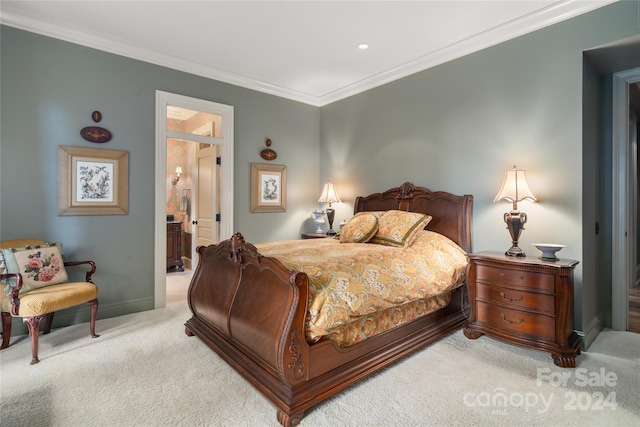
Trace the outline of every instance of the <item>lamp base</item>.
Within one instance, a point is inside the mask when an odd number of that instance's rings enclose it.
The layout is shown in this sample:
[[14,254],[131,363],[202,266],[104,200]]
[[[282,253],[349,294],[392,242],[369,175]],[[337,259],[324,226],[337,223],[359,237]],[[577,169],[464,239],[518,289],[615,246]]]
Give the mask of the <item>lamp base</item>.
[[504,253],[506,256],[517,257],[525,257],[526,255],[522,249],[518,247],[518,241],[521,233],[527,220],[527,217],[525,213],[514,210],[504,214],[504,220],[510,233],[512,240],[512,247]]
[[506,257],[507,256],[516,257],[526,257],[526,255],[523,250],[516,245],[515,245],[505,252]]
[[327,236],[334,236],[336,233],[333,229],[332,227],[334,219],[335,214],[335,210],[330,207],[326,209],[326,213],[329,225],[328,231],[326,233]]

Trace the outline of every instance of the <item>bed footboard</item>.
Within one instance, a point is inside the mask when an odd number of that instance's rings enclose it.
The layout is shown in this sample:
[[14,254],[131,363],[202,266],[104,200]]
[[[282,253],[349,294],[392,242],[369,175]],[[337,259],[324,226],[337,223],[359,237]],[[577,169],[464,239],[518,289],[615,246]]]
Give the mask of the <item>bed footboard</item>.
[[305,273],[290,271],[278,259],[261,255],[254,246],[246,242],[240,233],[236,233],[232,238],[219,244],[197,249],[200,260],[188,291],[187,300],[193,316],[186,322],[186,335],[196,335],[277,407],[277,420],[286,427],[299,424],[306,410],[368,376],[380,370],[462,325],[468,303],[465,299],[464,286],[454,290],[448,306],[347,348],[341,348],[329,339],[310,345],[306,341],[305,326],[309,292],[309,279]]
[[308,277],[304,273],[288,271],[277,259],[261,255],[254,246],[246,242],[240,233],[236,233],[232,238],[217,245],[196,248],[200,259],[188,291],[187,300],[193,316],[186,323],[186,334],[197,336],[249,381],[279,408],[278,417],[283,418],[284,424],[295,424],[297,420],[290,420],[291,411],[297,402],[291,402],[292,389],[306,380],[309,352],[309,347],[305,340],[304,325],[308,301]]
[[[309,279],[306,274],[288,270],[278,259],[263,256],[237,232],[232,238],[219,244],[196,249],[201,258],[189,288],[187,299],[193,316],[186,322],[186,334],[197,336],[275,405],[279,422],[286,427],[298,425],[307,409],[460,327],[468,314],[468,302],[464,285],[454,290],[448,306],[346,348],[341,348],[329,339],[310,345],[306,342],[305,325],[309,293]],[[354,212],[396,210],[427,213],[433,217],[428,229],[447,236],[467,251],[471,252],[471,217],[473,196],[458,196],[442,191],[434,192],[407,182],[384,192],[357,198]]]

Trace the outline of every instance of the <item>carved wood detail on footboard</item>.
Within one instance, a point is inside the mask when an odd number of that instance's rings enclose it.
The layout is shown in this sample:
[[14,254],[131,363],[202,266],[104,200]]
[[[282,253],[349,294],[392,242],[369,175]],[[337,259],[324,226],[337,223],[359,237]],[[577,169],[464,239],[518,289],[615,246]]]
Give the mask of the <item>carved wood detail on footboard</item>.
[[[304,337],[304,324],[308,301],[308,277],[304,273],[288,271],[277,259],[262,256],[252,244],[246,242],[240,233],[236,233],[232,238],[217,245],[197,248],[200,260],[188,291],[188,304],[194,316],[186,323],[187,333],[197,335],[258,387],[262,381],[273,385],[261,391],[272,396],[272,387],[286,395],[288,387],[306,380],[308,347]],[[265,379],[265,372],[274,377]],[[253,377],[259,377],[261,382],[255,381]]]

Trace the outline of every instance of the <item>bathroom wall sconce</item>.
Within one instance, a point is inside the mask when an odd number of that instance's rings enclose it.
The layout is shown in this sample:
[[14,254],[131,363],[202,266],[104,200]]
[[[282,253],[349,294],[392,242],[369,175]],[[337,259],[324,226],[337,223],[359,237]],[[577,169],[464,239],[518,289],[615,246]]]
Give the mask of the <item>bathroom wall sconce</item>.
[[172,181],[172,185],[176,185],[178,182],[180,178],[180,176],[183,172],[181,167],[179,165],[177,168],[176,166],[175,174],[172,178],[171,183]]

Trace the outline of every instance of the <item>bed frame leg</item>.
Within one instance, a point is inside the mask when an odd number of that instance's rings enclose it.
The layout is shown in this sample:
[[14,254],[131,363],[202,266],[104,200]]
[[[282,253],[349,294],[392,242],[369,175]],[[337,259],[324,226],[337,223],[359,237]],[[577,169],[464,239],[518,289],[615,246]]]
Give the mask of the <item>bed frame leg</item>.
[[304,411],[297,414],[291,415],[285,413],[278,409],[277,414],[277,418],[281,425],[285,427],[290,427],[299,425],[301,421],[304,416]]

